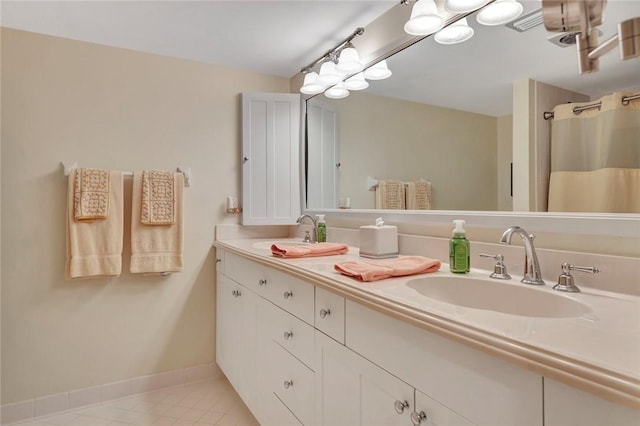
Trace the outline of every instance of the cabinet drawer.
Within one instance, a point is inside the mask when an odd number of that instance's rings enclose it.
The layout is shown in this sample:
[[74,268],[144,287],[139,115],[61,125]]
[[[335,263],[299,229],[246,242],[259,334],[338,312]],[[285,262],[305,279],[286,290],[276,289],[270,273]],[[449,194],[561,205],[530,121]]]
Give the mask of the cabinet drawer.
[[266,269],[266,284],[261,287],[260,294],[273,303],[288,312],[308,323],[313,325],[314,293],[314,286],[292,276],[273,269]]
[[415,392],[415,411],[418,413],[423,413],[426,418],[426,425],[468,426],[474,426],[474,424],[426,395],[417,390]]
[[216,252],[215,256],[216,260],[216,272],[221,274],[225,274],[225,254],[226,254],[225,250],[220,248],[216,248]]
[[266,422],[266,426],[302,426],[302,424],[278,397],[273,392],[269,396],[267,405],[269,406]]
[[315,384],[313,371],[311,370],[290,354],[274,341],[269,346],[269,356],[271,372],[267,374],[268,379],[267,390],[275,393],[278,397],[304,425],[312,425],[314,422],[314,394]]
[[228,277],[252,290],[258,294],[262,294],[261,283],[265,283],[266,276],[265,267],[235,254],[227,252],[225,255],[225,273]]
[[345,299],[342,297],[318,287],[315,287],[315,327],[344,345],[345,339]]
[[260,330],[260,336],[267,341],[275,341],[297,358],[313,370],[314,354],[314,330],[311,326],[267,301],[263,301],[259,306],[258,317],[258,322]]

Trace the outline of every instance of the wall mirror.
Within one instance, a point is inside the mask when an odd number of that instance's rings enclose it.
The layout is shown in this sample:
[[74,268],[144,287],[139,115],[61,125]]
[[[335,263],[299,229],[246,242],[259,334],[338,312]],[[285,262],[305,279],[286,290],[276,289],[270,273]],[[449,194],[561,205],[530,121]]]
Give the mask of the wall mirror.
[[[599,73],[579,74],[575,45],[569,36],[545,31],[541,15],[541,2],[537,0],[521,0],[525,12],[516,20],[518,28],[508,25],[489,27],[478,24],[474,13],[467,18],[475,33],[469,41],[454,45],[441,45],[430,36],[387,59],[393,74],[389,79],[371,82],[366,90],[351,93],[347,98],[332,100],[320,94],[306,100],[306,168],[305,173],[306,207],[309,211],[350,207],[351,211],[376,208],[375,179],[394,179],[407,182],[425,180],[431,182],[431,209],[436,213],[449,210],[487,213],[515,211],[512,201],[513,82],[529,79],[585,95],[584,100],[596,99],[616,91],[640,92],[640,58],[622,61],[615,51],[601,57]],[[602,41],[616,33],[619,21],[640,15],[640,1],[610,0],[607,5],[604,23],[598,27]]]

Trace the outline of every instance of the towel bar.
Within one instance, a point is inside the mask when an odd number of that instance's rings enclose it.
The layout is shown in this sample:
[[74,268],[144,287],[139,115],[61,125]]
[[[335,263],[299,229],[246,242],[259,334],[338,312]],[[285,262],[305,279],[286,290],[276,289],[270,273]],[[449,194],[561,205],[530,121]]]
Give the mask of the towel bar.
[[[176,171],[184,175],[184,187],[190,187],[190,178],[191,180],[190,172],[190,168],[181,166],[178,166]],[[64,176],[69,176],[71,170],[77,168],[78,166],[77,162],[61,162],[63,168]],[[129,171],[123,171],[123,176],[133,176],[133,172]]]

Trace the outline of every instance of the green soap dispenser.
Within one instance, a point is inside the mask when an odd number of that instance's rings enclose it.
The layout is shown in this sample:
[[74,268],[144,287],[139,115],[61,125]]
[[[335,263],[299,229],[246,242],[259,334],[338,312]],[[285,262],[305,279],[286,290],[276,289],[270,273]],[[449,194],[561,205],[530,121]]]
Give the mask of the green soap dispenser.
[[450,252],[450,271],[453,273],[468,273],[470,270],[470,244],[466,237],[466,232],[464,228],[465,220],[454,220],[453,222],[455,226],[449,246]]
[[325,215],[317,215],[317,241],[318,243],[322,242],[326,242],[327,234],[325,219],[324,220]]

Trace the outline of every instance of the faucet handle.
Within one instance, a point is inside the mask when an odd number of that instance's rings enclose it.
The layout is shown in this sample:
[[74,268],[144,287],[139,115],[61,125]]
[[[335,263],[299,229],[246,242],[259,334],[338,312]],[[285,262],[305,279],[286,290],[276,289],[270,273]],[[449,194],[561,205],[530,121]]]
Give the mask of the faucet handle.
[[494,267],[494,272],[490,276],[490,278],[507,280],[513,278],[508,274],[506,266],[504,263],[504,255],[500,254],[493,255],[493,254],[480,253],[479,256],[485,258],[491,258],[497,261]]
[[566,262],[562,264],[562,272],[558,279],[558,283],[553,287],[554,290],[568,292],[580,292],[580,289],[575,285],[574,278],[571,274],[572,270],[583,272],[592,273],[592,274],[601,272],[599,271],[601,270],[594,266],[578,266],[570,264]]
[[311,243],[311,239],[309,231],[305,231],[305,235],[304,238],[302,242],[305,243]]

